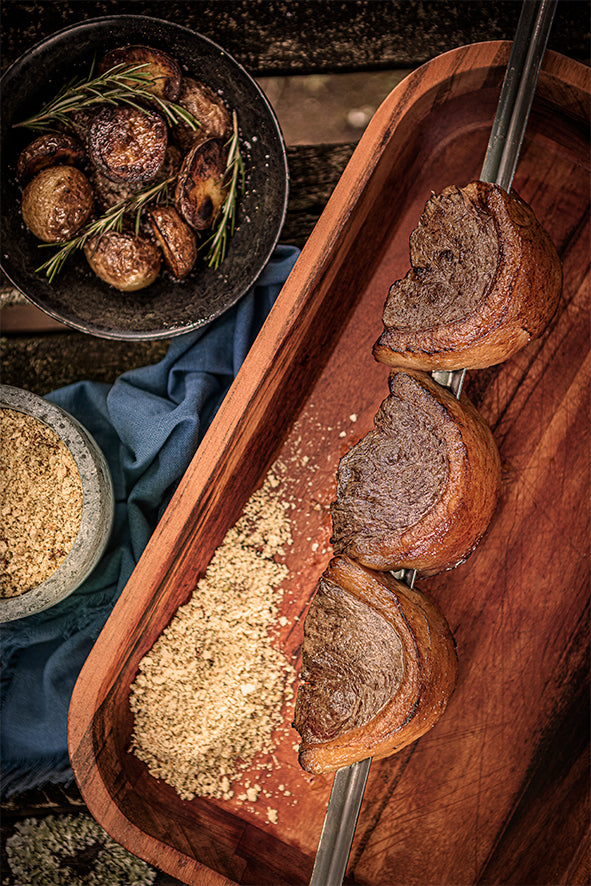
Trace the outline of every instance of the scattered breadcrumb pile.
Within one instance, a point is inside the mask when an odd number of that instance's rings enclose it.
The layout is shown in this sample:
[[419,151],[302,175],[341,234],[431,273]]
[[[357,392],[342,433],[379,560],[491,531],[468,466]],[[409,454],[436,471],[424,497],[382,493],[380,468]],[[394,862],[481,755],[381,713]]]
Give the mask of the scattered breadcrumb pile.
[[286,502],[281,499],[279,478],[271,469],[262,487],[251,497],[239,521],[230,529],[189,601],[183,605],[142,662],[132,687],[130,703],[134,718],[131,749],[147,765],[152,775],[169,783],[184,800],[197,796],[230,799],[234,794],[232,783],[259,752],[273,752],[273,731],[283,723],[282,710],[286,701],[293,698],[296,670],[271,643],[269,632],[278,615],[279,587],[287,575],[287,567],[279,561],[292,541]]

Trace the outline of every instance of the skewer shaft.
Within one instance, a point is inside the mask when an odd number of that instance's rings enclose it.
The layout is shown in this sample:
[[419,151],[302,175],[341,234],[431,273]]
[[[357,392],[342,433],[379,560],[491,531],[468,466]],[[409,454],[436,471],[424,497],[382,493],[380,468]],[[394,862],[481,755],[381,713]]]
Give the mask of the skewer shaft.
[[[506,191],[510,191],[524,137],[542,62],[555,13],[558,0],[523,0],[521,11],[480,177],[484,181],[497,184]],[[432,373],[434,380],[451,389],[458,399],[462,390],[466,369],[450,371],[436,371]]]
[[510,190],[518,160],[544,55],[558,0],[524,0],[488,146],[481,173],[481,180],[497,184],[506,191]]
[[[506,191],[510,190],[518,160],[539,74],[558,0],[523,0],[522,8],[481,174],[481,180],[497,184]],[[346,869],[371,762],[369,758],[336,772],[309,886],[341,886]],[[459,400],[467,370],[432,372],[433,379],[450,388]],[[413,587],[416,575],[416,570],[404,570],[398,575],[409,587]]]
[[312,875],[309,886],[341,886],[347,864],[361,804],[371,763],[371,757],[339,770],[335,774],[327,811],[319,843]]

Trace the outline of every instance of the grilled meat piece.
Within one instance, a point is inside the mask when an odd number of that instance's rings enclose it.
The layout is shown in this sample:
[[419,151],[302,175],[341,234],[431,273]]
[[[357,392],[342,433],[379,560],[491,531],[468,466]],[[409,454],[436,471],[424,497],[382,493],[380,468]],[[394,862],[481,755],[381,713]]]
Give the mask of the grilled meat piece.
[[335,557],[320,580],[304,624],[302,682],[297,692],[293,725],[300,734],[299,763],[305,770],[315,773],[330,772],[368,757],[380,758],[396,753],[433,727],[444,712],[455,685],[457,669],[455,646],[449,626],[433,601],[416,589],[412,590],[389,574],[371,571],[345,557]]
[[391,287],[383,312],[384,331],[374,346],[374,356],[378,361],[395,366],[427,370],[487,367],[504,361],[545,330],[556,309],[562,286],[561,264],[554,245],[528,205],[514,191],[509,195],[497,185],[476,181],[463,188],[451,186],[438,195],[432,195],[410,239],[411,270]]
[[453,568],[469,556],[488,527],[497,503],[500,481],[500,457],[490,428],[464,395],[459,400],[447,389],[437,384],[428,374],[417,371],[392,370],[389,380],[390,393],[383,402],[374,420],[375,427],[341,459],[338,470],[336,501],[332,503],[333,536],[331,540],[335,553],[349,556],[368,567],[378,570],[416,569],[427,575]]

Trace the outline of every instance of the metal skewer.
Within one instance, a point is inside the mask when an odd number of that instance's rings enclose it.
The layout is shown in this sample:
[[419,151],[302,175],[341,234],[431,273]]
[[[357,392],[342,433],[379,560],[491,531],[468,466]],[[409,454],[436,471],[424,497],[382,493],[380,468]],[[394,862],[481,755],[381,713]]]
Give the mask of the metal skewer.
[[[518,160],[539,74],[558,0],[523,0],[521,11],[481,173],[480,180],[498,184],[506,191],[510,190]],[[371,763],[371,757],[336,771],[309,886],[342,886]],[[439,383],[450,388],[458,399],[462,390],[466,369],[447,371],[434,371],[431,376]],[[395,575],[412,588],[416,577],[416,570],[403,570]]]
[[[510,191],[522,144],[544,55],[558,0],[523,0],[521,11],[503,84],[479,180],[497,184],[506,191]],[[466,369],[447,371],[437,371],[432,373],[433,378],[441,384],[450,388],[459,400],[465,377]]]

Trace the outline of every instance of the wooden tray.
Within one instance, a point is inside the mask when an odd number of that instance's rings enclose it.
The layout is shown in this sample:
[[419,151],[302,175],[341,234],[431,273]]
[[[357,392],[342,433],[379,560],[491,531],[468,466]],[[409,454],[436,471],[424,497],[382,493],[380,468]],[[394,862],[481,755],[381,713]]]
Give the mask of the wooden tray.
[[[266,323],[82,671],[71,703],[69,733],[72,765],[86,804],[103,827],[127,849],[188,884],[304,884],[310,875],[332,779],[309,777],[297,767],[294,730],[278,752],[280,768],[269,777],[269,790],[285,784],[292,796],[274,799],[278,823],[267,823],[263,810],[232,801],[182,800],[128,752],[132,721],[127,698],[140,661],[195,586],[215,550],[276,457],[290,467],[293,544],[287,555],[291,573],[281,610],[288,622],[281,632],[282,649],[297,665],[304,612],[330,556],[330,511],[338,459],[366,433],[387,390],[387,368],[374,363],[370,350],[381,329],[381,310],[390,283],[408,269],[408,238],[431,191],[478,178],[510,49],[508,42],[487,42],[450,51],[418,69],[391,93],[370,123]],[[588,409],[589,183],[589,72],[584,66],[547,52],[515,180],[516,190],[531,204],[555,241],[564,262],[564,293],[558,313],[546,335],[501,366],[470,374],[466,389],[493,429],[503,460],[502,498],[487,535],[469,561],[451,573],[418,582],[439,601],[458,642],[459,684],[445,715],[433,730],[399,755],[372,765],[347,874],[360,884],[584,883],[584,834],[587,827],[587,648],[589,569]]]

